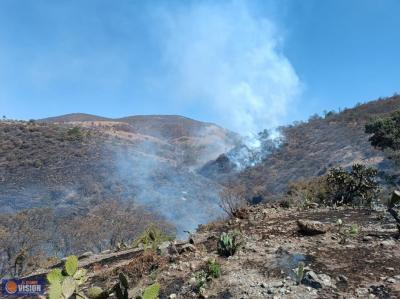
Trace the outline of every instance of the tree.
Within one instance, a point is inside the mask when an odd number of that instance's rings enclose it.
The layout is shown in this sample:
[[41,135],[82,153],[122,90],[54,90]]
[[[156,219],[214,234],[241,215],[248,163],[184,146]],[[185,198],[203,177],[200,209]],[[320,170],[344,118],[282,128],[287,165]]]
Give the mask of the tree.
[[327,183],[331,195],[330,202],[332,204],[348,204],[353,203],[366,204],[370,206],[377,195],[379,191],[379,185],[376,178],[378,173],[377,169],[360,164],[354,164],[349,172],[340,167],[330,169],[330,170],[327,176]]
[[373,146],[382,150],[388,149],[396,152],[400,150],[400,110],[394,112],[387,117],[380,117],[373,120],[366,124],[365,129],[366,134],[372,134],[369,139],[369,140]]
[[219,205],[225,213],[232,217],[241,218],[242,210],[248,203],[245,198],[245,188],[241,186],[228,186],[222,190],[219,194],[220,200]]
[[18,276],[26,270],[34,268],[43,260],[46,249],[45,245],[51,237],[52,231],[52,226],[48,226],[48,222],[52,222],[53,213],[51,209],[44,208],[40,209],[32,209],[19,212],[13,215],[2,215],[0,219],[0,262],[1,266],[0,273],[11,273]]
[[365,125],[365,132],[369,134],[373,134],[369,139],[372,145],[381,149],[390,148],[397,150],[400,149],[400,110],[393,112],[389,117],[381,117],[377,118]]

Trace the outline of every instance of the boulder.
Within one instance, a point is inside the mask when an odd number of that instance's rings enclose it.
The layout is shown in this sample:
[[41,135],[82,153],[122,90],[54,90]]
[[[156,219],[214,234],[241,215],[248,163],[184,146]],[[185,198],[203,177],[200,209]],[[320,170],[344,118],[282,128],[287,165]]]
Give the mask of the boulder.
[[171,242],[170,241],[166,241],[162,243],[157,247],[157,253],[162,256],[165,256],[169,254],[169,248],[171,244]]
[[325,234],[328,230],[328,225],[322,223],[318,221],[304,220],[298,220],[297,223],[299,232],[304,235],[312,235]]
[[311,287],[317,289],[328,287],[332,287],[332,282],[331,277],[325,274],[317,274],[313,271],[309,271],[307,272],[306,272],[302,280],[303,284]]

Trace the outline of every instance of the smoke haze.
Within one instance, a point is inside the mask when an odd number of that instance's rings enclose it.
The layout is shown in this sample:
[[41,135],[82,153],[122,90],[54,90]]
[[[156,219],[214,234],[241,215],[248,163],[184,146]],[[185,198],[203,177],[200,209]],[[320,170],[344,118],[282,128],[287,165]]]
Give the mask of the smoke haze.
[[174,11],[165,9],[160,12],[161,19],[166,28],[161,39],[165,48],[163,59],[166,67],[170,91],[179,99],[181,105],[191,105],[199,109],[207,110],[219,119],[218,123],[245,136],[253,135],[267,128],[271,128],[280,124],[288,109],[301,89],[299,79],[289,60],[285,57],[281,50],[282,39],[276,26],[268,19],[254,17],[244,1],[230,1],[221,3],[201,2]]

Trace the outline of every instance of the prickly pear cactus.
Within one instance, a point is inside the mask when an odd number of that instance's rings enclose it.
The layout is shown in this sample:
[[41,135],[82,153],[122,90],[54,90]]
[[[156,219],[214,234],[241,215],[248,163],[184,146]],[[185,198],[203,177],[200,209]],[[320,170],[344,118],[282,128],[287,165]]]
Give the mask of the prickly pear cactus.
[[144,299],[157,299],[159,295],[160,288],[160,284],[158,283],[156,283],[151,285],[145,289],[143,294],[142,297]]
[[87,297],[90,299],[101,299],[106,298],[108,297],[106,293],[99,287],[97,287],[96,286],[88,289],[87,293]]
[[47,274],[47,280],[50,284],[48,295],[49,299],[67,299],[75,296],[76,295],[82,296],[79,290],[79,286],[86,282],[87,278],[87,273],[85,269],[78,269],[78,260],[76,256],[69,256],[66,260],[64,265],[64,269],[54,269]]

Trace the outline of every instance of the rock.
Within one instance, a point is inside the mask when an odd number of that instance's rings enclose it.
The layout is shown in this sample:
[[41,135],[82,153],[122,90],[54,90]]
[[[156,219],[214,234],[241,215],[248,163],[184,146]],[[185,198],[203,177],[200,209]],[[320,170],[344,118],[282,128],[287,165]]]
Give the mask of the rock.
[[387,278],[386,281],[390,283],[396,283],[396,280],[393,278]]
[[110,254],[111,252],[111,250],[109,249],[102,251],[101,254]]
[[365,242],[368,242],[373,240],[374,239],[370,236],[364,236],[362,240]]
[[395,271],[395,268],[391,267],[386,267],[386,270],[391,271]]
[[385,240],[380,242],[380,246],[385,247],[391,247],[396,245],[396,242],[394,240],[390,239],[389,240]]
[[85,252],[79,256],[79,259],[84,258],[85,258],[89,257],[93,255],[93,252],[89,251],[87,252]]
[[168,298],[170,299],[174,299],[177,298],[177,295],[173,293],[174,294],[170,294]]
[[345,283],[349,282],[348,281],[348,278],[347,277],[343,275],[339,275],[338,277],[338,281]]
[[327,287],[331,287],[333,286],[332,281],[330,276],[325,274],[321,274],[317,275],[314,271],[308,271],[304,276],[302,283],[316,289]]
[[321,282],[324,288],[325,287],[332,287],[333,285],[332,286],[332,281],[330,276],[325,274],[319,274],[318,276],[321,281]]
[[318,208],[319,206],[319,204],[314,202],[310,203],[308,205],[309,208],[314,209]]
[[162,243],[157,247],[157,253],[162,256],[165,256],[169,254],[169,248],[171,244],[171,242],[170,241],[166,241]]
[[196,278],[195,277],[191,277],[189,281],[189,284],[193,286],[196,284]]
[[196,247],[193,245],[189,243],[184,245],[178,249],[179,254],[181,254],[187,252],[194,252],[196,251]]
[[304,235],[311,235],[324,234],[326,233],[328,229],[327,225],[324,224],[318,221],[302,220],[298,220],[297,222],[298,228],[300,233]]
[[317,289],[322,288],[322,284],[316,273],[312,271],[308,271],[304,276],[302,282],[304,284]]
[[175,245],[176,244],[171,243],[168,249],[169,250],[169,254],[172,255],[178,255],[179,253]]

